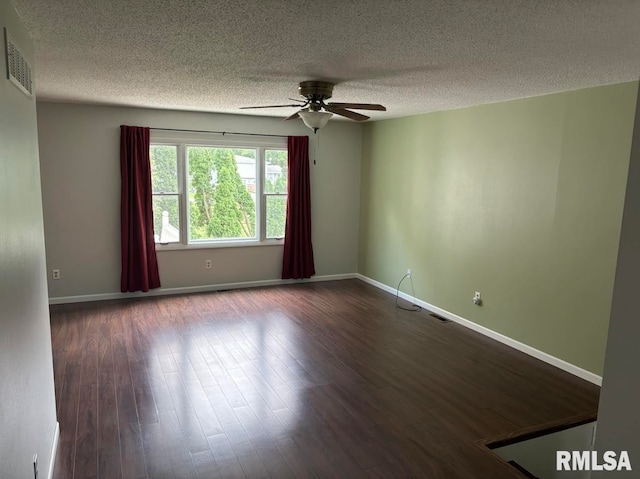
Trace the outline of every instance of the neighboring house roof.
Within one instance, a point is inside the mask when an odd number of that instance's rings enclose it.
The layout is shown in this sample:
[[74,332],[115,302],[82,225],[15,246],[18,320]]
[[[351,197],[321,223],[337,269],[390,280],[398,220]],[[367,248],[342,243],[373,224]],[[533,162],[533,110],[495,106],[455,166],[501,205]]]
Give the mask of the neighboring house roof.
[[[256,167],[255,169],[256,160],[255,159],[239,155],[235,155],[235,159],[237,166],[238,172],[242,180],[248,182],[247,189],[254,198],[255,194]],[[159,235],[155,235],[156,241],[160,243],[169,243],[180,242],[180,233],[178,228],[170,224],[168,211],[163,211],[162,216],[162,227]],[[267,177],[279,177],[282,173],[282,168],[278,165],[266,165],[266,173]]]
[[169,219],[169,214],[167,211],[163,211],[162,216],[162,226],[159,241],[161,243],[172,243],[180,241],[180,234],[177,228],[170,224]]
[[[256,180],[256,161],[255,159],[239,155],[235,155],[235,159],[238,172],[242,180]],[[268,164],[270,165],[266,165],[266,175],[271,178],[282,176],[282,168],[278,165]]]

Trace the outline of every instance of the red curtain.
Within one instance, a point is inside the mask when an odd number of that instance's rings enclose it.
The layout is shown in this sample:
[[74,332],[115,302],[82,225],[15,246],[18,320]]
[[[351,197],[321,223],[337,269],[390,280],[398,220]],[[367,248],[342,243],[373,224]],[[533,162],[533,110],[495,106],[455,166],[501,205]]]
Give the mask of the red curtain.
[[287,208],[282,275],[282,279],[293,278],[297,279],[308,278],[315,274],[311,236],[311,211],[309,157],[308,151],[309,138],[305,136],[289,136],[288,141],[288,187]]
[[121,245],[122,261],[121,292],[147,291],[160,287],[160,283],[154,238],[153,223],[151,174],[149,153],[150,149],[150,128],[138,127],[121,125],[120,155],[121,177]]

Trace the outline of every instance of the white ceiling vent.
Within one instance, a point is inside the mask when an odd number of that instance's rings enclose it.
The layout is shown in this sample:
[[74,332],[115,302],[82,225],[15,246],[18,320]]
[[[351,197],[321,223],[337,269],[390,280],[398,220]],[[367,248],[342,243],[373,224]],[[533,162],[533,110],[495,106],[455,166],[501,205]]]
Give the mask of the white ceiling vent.
[[33,95],[33,79],[31,67],[22,54],[9,35],[7,30],[5,27],[6,62],[7,68],[7,78],[19,88],[24,93],[30,97]]

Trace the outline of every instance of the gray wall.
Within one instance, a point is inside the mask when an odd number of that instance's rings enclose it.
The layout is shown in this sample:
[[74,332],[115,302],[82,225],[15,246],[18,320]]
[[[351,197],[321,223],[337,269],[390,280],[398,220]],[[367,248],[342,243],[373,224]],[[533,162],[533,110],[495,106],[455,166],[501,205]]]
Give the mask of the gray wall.
[[638,313],[638,294],[640,290],[640,100],[636,109],[633,139],[616,273],[604,369],[603,381],[599,409],[596,448],[600,453],[610,450],[618,453],[623,450],[628,451],[634,472],[604,473],[593,473],[593,477],[638,477],[640,469],[640,331],[640,319]]
[[[45,265],[45,257],[36,130],[36,115],[35,100],[27,97],[5,78],[5,46],[2,38],[0,90],[0,424],[0,478],[33,478],[32,459],[34,454],[38,455],[41,477],[47,477],[56,426],[56,418]],[[33,48],[30,40],[9,2],[2,1],[0,5],[0,32],[5,26],[23,54],[32,64]]]
[[[280,119],[190,112],[38,102],[38,118],[48,275],[53,268],[61,270],[61,279],[49,282],[50,297],[54,298],[119,292],[120,267],[119,218],[120,213],[119,124],[170,128],[233,131],[290,135],[310,135],[311,157],[317,152],[317,164],[311,166],[312,196],[312,231],[317,276],[356,272],[357,262],[361,139],[362,126],[351,122],[332,121],[315,136],[299,121],[284,122]],[[193,287],[229,283],[277,279],[281,272],[282,246],[242,247],[159,251],[158,260],[163,288]],[[209,271],[204,268],[204,259],[212,259],[214,267]]]

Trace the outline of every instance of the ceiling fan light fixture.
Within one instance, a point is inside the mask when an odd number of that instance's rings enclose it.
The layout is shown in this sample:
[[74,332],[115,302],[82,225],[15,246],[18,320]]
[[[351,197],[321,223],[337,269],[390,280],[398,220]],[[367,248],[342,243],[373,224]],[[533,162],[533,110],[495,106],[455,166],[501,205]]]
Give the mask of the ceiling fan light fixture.
[[323,128],[334,114],[329,112],[323,111],[300,111],[299,114],[306,126],[313,130],[315,134],[319,128]]

